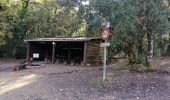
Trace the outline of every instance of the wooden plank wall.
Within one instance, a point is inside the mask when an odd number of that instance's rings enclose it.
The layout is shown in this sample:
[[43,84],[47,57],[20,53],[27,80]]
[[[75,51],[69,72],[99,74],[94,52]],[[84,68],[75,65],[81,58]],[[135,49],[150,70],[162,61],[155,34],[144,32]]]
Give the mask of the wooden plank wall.
[[85,59],[87,65],[88,62],[89,64],[93,64],[94,63],[94,59],[95,61],[98,57],[99,59],[100,53],[100,45],[99,41],[89,41],[88,43],[87,41],[86,50],[86,56],[85,54],[86,58],[85,56],[86,61]]

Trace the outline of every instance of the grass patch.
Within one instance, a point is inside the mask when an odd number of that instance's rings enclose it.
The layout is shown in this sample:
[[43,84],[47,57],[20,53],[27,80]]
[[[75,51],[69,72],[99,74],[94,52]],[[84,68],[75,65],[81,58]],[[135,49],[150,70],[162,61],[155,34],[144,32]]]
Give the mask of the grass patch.
[[93,90],[101,91],[104,90],[105,87],[108,81],[108,80],[103,81],[102,79],[94,79],[96,80],[92,80],[88,82],[88,87]]
[[145,67],[143,70],[146,72],[153,72],[157,69],[150,67]]
[[153,67],[149,66],[150,67],[146,66],[145,66],[141,64],[135,64],[131,65],[128,65],[129,70],[134,71],[136,70],[137,71],[150,72],[151,70],[151,72],[155,69]]

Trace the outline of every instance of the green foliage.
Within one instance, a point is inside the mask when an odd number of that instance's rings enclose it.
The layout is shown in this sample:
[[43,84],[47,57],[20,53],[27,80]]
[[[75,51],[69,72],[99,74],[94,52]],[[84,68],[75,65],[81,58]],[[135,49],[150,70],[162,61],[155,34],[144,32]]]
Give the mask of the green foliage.
[[92,80],[88,82],[88,85],[90,89],[94,89],[95,90],[100,91],[104,89],[105,83],[102,79],[95,79],[97,80]]
[[[72,36],[73,33],[75,37],[76,35],[77,37],[77,31],[81,32],[85,30],[85,27],[83,30],[82,26],[81,28],[82,22],[80,26],[76,23],[79,23],[78,17],[76,15],[76,11],[71,5],[67,7],[62,5],[59,1],[55,0],[41,0],[41,2],[33,2],[29,0],[23,0],[15,1],[4,0],[0,1],[0,15],[2,15],[0,23],[0,45],[4,45],[10,47],[11,49],[7,54],[11,55],[12,52],[14,57],[16,54],[19,55],[18,51],[18,47],[20,47],[24,44],[23,40],[27,38],[44,37],[68,36]],[[80,34],[83,36],[83,33]],[[19,53],[23,54],[22,52]]]
[[[48,37],[65,36],[72,36],[72,35],[79,27],[76,23],[79,21],[76,16],[76,12],[74,8],[70,7],[65,7],[63,3],[66,1],[62,1],[58,0],[59,1],[53,0],[45,0],[41,3],[43,4],[30,4],[28,19],[27,19],[28,21],[29,29],[27,32],[27,34],[28,38],[35,37]],[[34,23],[33,25],[31,24]]]
[[[160,46],[165,43],[164,41],[167,37],[169,33],[167,32],[168,24],[167,26],[169,11],[169,3],[167,0],[39,0],[39,2],[34,2],[31,0],[20,0],[14,3],[14,0],[1,0],[0,3],[0,45],[5,45],[6,49],[11,48],[8,55],[16,55],[17,51],[17,47],[22,48],[24,45],[23,40],[27,38],[43,37],[72,36],[85,36],[100,37],[102,33],[103,29],[103,18],[107,19],[110,23],[110,30],[113,34],[109,40],[111,44],[110,50],[113,55],[123,52],[128,57],[129,63],[140,64],[147,66],[149,62],[148,55],[153,48],[154,50],[154,54],[158,56],[164,53],[161,52],[167,47]],[[82,4],[86,1],[89,1],[89,4]],[[152,40],[154,45],[152,49],[152,47]]]
[[89,0],[90,3],[89,3],[88,7],[84,6],[83,5],[84,12],[83,17],[87,24],[87,33],[89,33],[93,36],[95,36],[96,30],[98,33],[102,33],[103,28],[102,23],[102,18],[106,18],[110,22],[111,26],[110,29],[113,34],[114,35],[110,38],[111,46],[111,50],[113,54],[119,53],[123,51],[128,57],[129,61],[129,63],[140,64],[144,64],[145,66],[149,66],[149,62],[148,57],[149,56],[152,49],[159,51],[160,46],[156,45],[152,48],[152,41],[154,42],[153,44],[158,44],[162,35],[166,32],[168,27],[167,24],[167,19],[168,9],[169,8],[164,5],[165,1],[163,0],[162,1],[156,0]]
[[16,48],[15,58],[18,59],[25,59],[26,57],[26,47],[24,45],[21,45],[16,47],[17,49]]

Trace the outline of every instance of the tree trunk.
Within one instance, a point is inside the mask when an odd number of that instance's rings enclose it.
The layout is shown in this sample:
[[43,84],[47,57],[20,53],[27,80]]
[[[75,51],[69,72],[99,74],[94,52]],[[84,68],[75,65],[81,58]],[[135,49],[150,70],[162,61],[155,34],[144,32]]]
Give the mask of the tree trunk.
[[133,50],[133,47],[134,45],[130,43],[128,45],[128,49],[127,53],[129,62],[129,64],[135,64],[136,62],[136,56]]
[[147,33],[148,45],[148,50],[147,48],[148,57],[149,59],[153,57],[153,42],[151,37],[151,33],[149,32]]
[[16,55],[16,46],[14,46],[13,51],[13,57],[17,56]]
[[138,46],[138,56],[142,55],[143,53],[143,40],[144,36],[140,36],[138,40],[139,45]]
[[170,44],[170,32],[169,34],[169,46]]

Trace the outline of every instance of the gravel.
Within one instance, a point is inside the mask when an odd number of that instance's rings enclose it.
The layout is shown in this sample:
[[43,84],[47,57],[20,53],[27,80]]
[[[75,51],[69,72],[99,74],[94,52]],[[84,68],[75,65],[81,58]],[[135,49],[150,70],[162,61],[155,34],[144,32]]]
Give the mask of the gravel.
[[[106,72],[109,73],[108,80],[102,89],[100,90],[93,89],[93,87],[89,87],[89,82],[96,80],[101,79],[102,75],[102,71],[95,67],[70,66],[64,65],[55,65],[49,64],[44,67],[36,69],[28,69],[20,71],[15,72],[7,71],[0,71],[0,100],[170,100],[170,74],[153,73],[155,72],[149,73],[139,73],[133,72],[126,70],[120,70],[110,69]],[[0,68],[13,65],[14,62],[4,63],[0,65]]]

